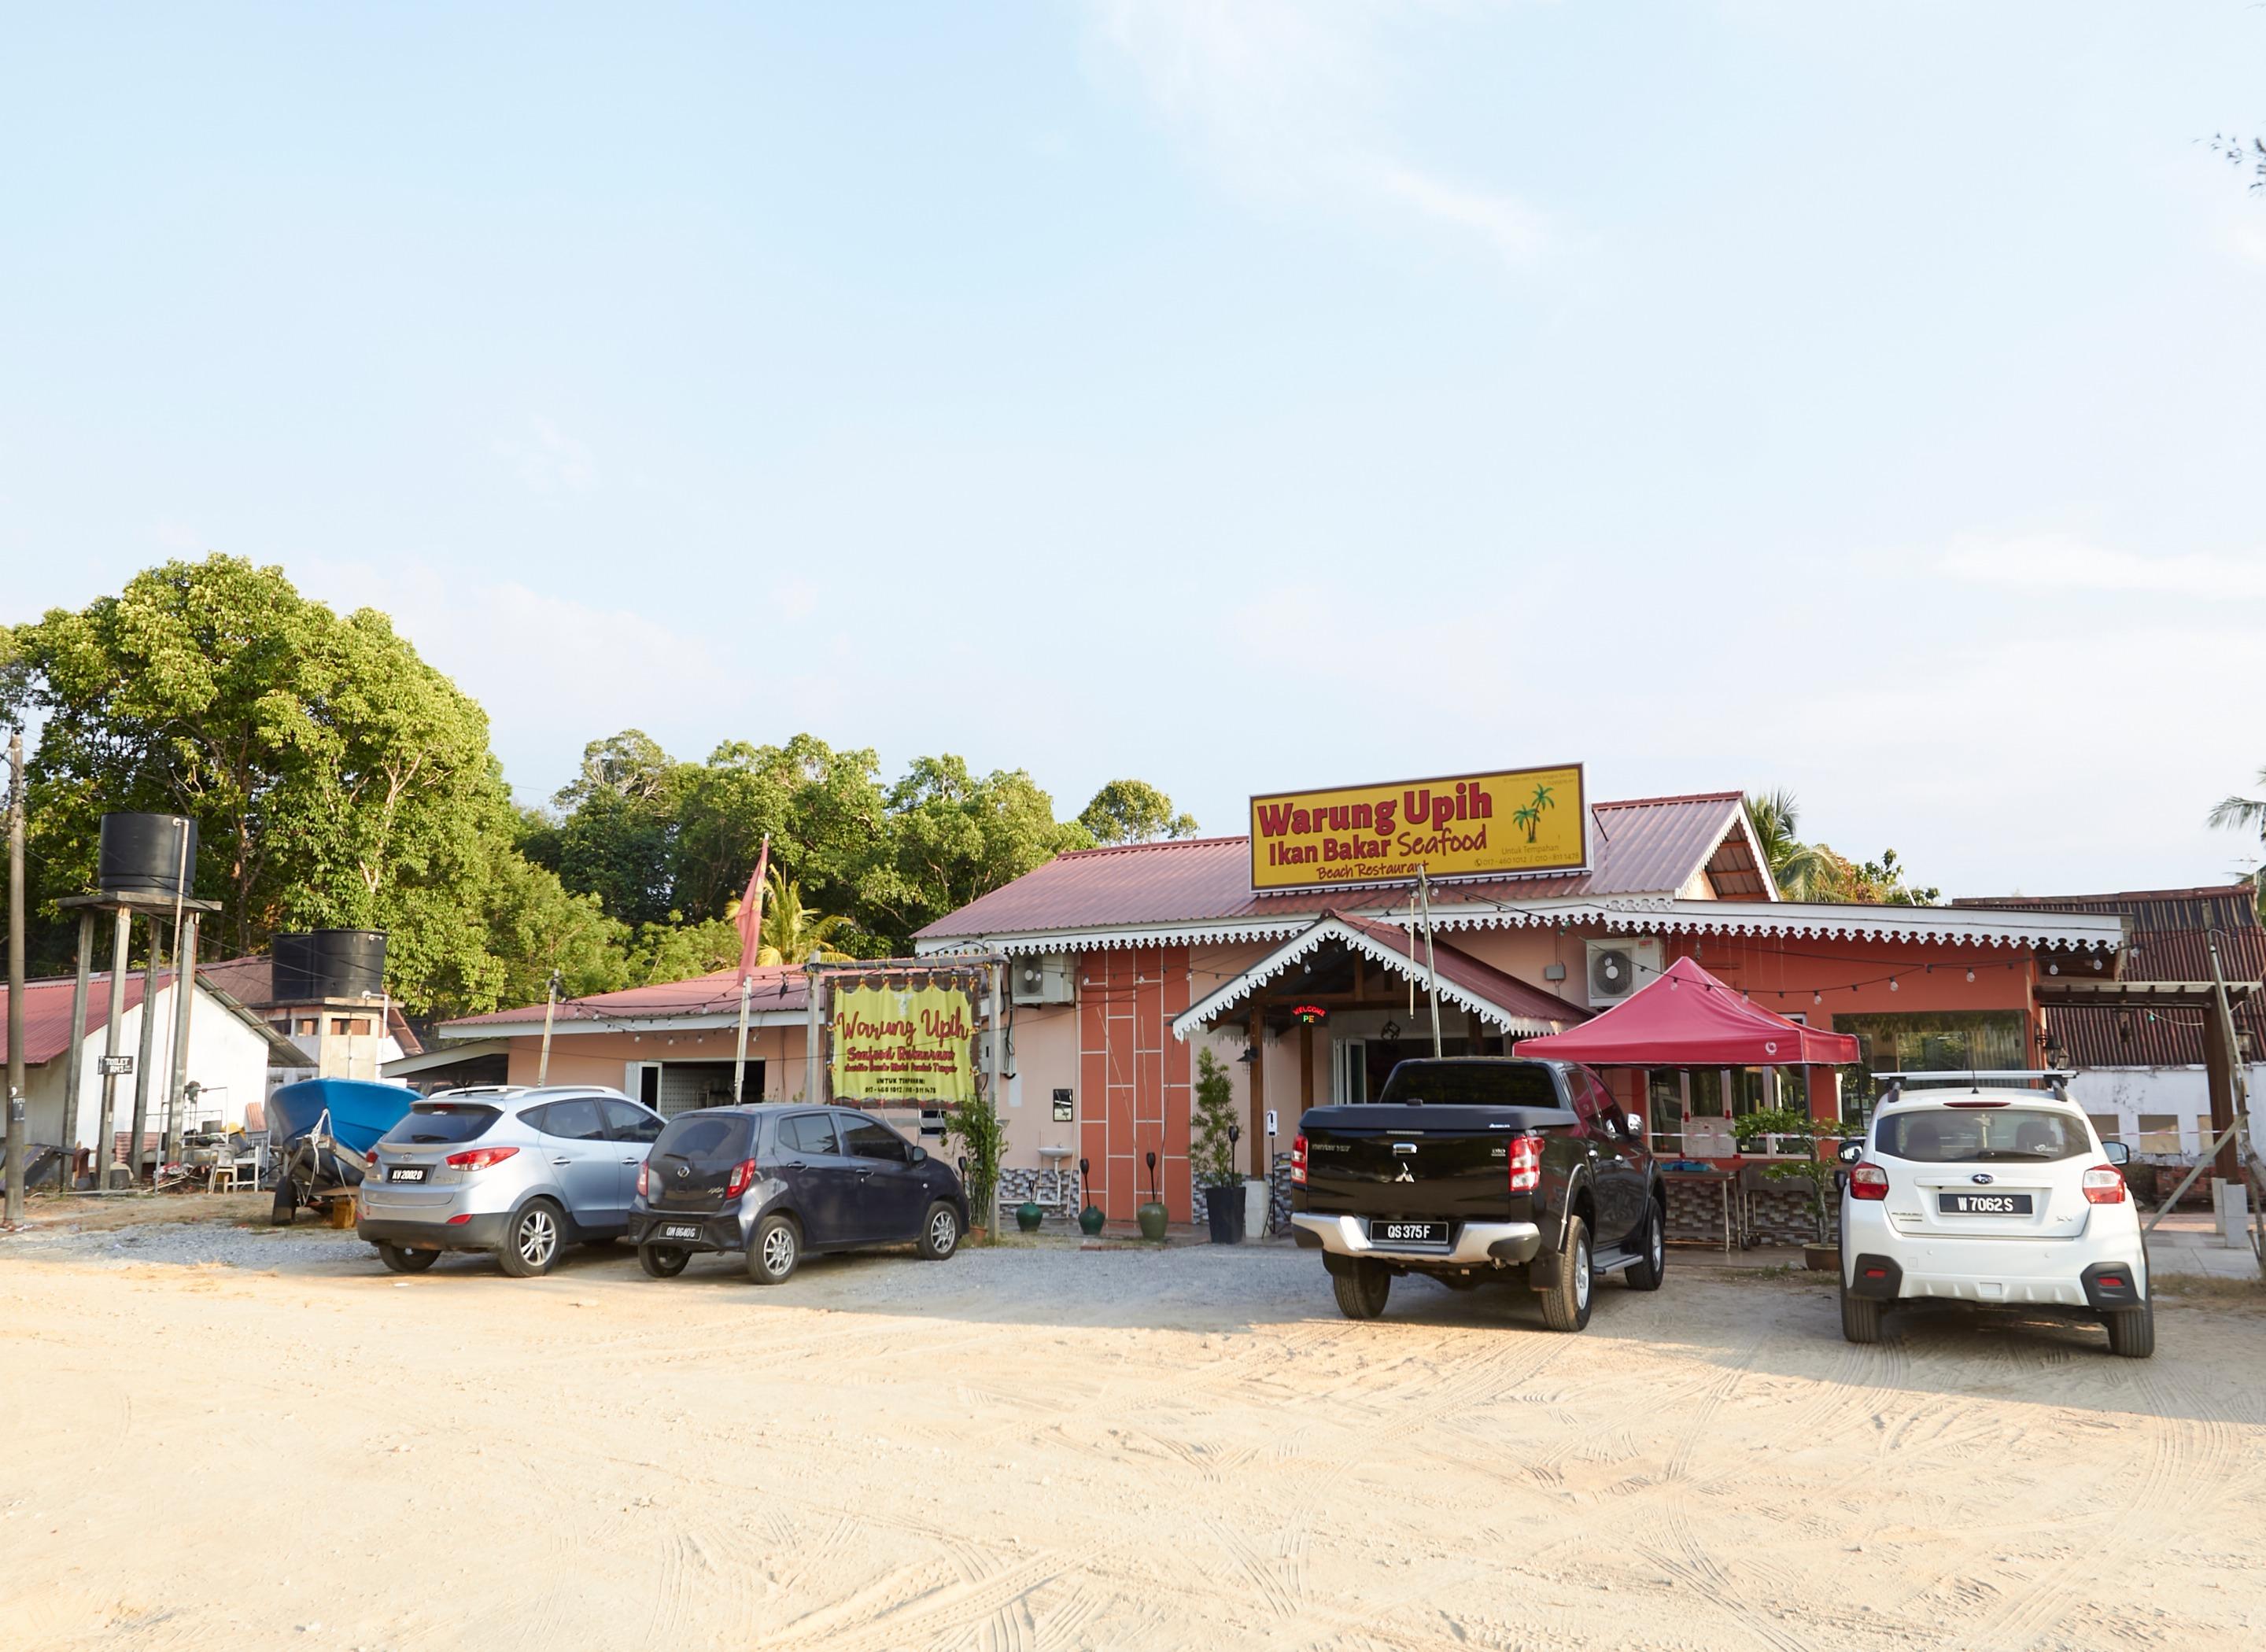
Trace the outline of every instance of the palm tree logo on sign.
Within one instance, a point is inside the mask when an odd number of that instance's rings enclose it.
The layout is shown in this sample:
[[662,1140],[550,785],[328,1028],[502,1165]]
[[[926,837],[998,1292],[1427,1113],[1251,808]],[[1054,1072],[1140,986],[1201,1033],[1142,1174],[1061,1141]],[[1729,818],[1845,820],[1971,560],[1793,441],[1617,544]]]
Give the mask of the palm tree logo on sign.
[[1536,843],[1544,809],[1556,806],[1551,786],[1538,783],[1530,803],[1513,812],[1511,818],[1512,825],[1524,829],[1527,842],[1531,845]]

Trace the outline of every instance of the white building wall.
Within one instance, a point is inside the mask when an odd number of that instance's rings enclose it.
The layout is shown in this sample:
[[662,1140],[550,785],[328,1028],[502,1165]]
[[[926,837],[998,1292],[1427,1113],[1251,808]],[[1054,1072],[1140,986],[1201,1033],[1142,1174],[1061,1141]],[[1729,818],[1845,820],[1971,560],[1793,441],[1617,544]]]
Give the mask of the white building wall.
[[[200,1121],[217,1115],[225,1125],[242,1126],[247,1104],[265,1101],[269,1045],[260,1034],[201,986],[192,1011],[187,1077],[203,1087],[190,1119]],[[32,1141],[52,1144],[61,1139],[62,1126],[58,1107],[65,1076],[65,1059],[59,1055],[27,1082],[27,1129]],[[97,1030],[84,1044],[80,1091],[73,1117],[76,1144],[85,1148],[96,1144],[102,1082],[98,1065],[106,1046],[107,1030]],[[147,1129],[162,1130],[171,1078],[173,990],[169,984],[156,998],[156,1046]],[[117,1081],[113,1129],[131,1129],[136,1075]],[[125,1012],[119,1046],[125,1054],[138,1056],[142,1009],[136,1005]]]
[[[2198,1065],[2156,1068],[2096,1068],[2080,1072],[2071,1082],[2070,1093],[2088,1115],[2117,1117],[2121,1137],[2137,1153],[2144,1151],[2140,1140],[2142,1115],[2178,1119],[2179,1153],[2192,1157],[2201,1152],[2210,1139],[2210,1106],[2205,1070]],[[2252,1064],[2244,1070],[2254,1107],[2266,1093],[2266,1064]]]

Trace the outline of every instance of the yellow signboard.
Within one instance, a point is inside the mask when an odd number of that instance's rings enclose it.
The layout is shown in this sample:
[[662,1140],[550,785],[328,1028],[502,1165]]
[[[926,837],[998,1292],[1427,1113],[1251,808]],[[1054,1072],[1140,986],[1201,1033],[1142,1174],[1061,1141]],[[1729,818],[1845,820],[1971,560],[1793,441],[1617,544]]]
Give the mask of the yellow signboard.
[[932,985],[898,990],[884,984],[837,985],[833,994],[831,1076],[834,1097],[842,1100],[945,1107],[972,1100],[976,1093],[971,1053],[973,1029],[972,1003],[966,990]]
[[1581,764],[1254,797],[1251,801],[1252,885],[1259,891],[1414,881],[1421,866],[1431,879],[1582,870],[1587,866],[1588,812]]

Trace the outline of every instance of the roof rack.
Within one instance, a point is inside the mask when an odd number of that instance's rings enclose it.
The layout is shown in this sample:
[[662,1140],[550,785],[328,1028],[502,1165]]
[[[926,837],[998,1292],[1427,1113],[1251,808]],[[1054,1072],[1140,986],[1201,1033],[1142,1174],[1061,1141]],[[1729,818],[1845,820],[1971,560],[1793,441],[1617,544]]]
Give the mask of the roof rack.
[[1888,1086],[1879,1099],[1880,1105],[1897,1100],[1907,1085],[1965,1084],[1971,1089],[1980,1089],[1981,1081],[2043,1080],[2056,1099],[2068,1101],[2067,1084],[2075,1075],[2074,1070],[2057,1069],[2031,1070],[1955,1070],[1913,1072],[1874,1072],[1869,1076]]

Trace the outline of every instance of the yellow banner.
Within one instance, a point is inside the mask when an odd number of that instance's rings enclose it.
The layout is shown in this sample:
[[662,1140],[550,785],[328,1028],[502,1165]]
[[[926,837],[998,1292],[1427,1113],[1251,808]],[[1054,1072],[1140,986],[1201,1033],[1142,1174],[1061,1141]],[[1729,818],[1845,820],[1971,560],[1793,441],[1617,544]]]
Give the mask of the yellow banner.
[[1588,815],[1581,764],[1254,797],[1251,801],[1252,885],[1260,891],[1414,880],[1421,865],[1430,878],[1444,878],[1585,869]]
[[971,999],[966,990],[932,985],[904,990],[865,984],[837,987],[833,994],[831,1072],[834,1096],[840,1100],[945,1107],[972,1100],[976,1093],[971,1053],[975,1021]]

